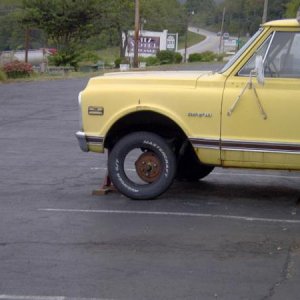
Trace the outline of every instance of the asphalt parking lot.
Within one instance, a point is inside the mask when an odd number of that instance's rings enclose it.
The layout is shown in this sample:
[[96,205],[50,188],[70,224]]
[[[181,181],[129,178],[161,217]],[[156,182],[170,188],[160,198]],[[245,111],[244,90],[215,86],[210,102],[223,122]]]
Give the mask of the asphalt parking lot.
[[300,269],[300,173],[294,172],[218,169],[200,183],[175,183],[167,193],[156,201],[132,201],[115,192],[104,196],[92,196],[92,191],[100,185],[105,175],[106,156],[81,152],[74,135],[79,128],[77,94],[87,84],[87,79],[67,79],[54,81],[0,84],[0,242],[0,299],[58,300],[83,299],[137,300],[142,299],[265,299],[279,300],[299,299]]

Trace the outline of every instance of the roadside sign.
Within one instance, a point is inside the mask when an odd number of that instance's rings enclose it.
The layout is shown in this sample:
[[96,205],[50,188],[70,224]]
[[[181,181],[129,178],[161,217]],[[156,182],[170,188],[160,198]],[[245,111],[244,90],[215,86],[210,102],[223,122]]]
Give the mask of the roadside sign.
[[166,46],[166,50],[173,51],[177,51],[178,38],[178,34],[171,34],[171,33],[167,35]]
[[237,39],[226,39],[228,40],[224,40],[224,47],[232,48],[236,48],[237,46]]
[[[160,48],[160,39],[159,37],[147,36],[141,36],[139,37],[138,46],[138,53],[141,54],[153,54],[155,55]],[[133,36],[129,36],[128,41],[128,52],[130,53],[134,51],[134,38]]]

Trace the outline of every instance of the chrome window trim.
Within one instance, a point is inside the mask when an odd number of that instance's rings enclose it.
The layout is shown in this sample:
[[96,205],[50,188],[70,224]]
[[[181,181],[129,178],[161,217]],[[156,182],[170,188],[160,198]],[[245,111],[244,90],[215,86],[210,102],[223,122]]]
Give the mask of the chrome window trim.
[[268,47],[266,51],[265,55],[263,59],[263,63],[264,63],[269,52],[275,36],[276,32],[275,30],[272,34],[272,36]]

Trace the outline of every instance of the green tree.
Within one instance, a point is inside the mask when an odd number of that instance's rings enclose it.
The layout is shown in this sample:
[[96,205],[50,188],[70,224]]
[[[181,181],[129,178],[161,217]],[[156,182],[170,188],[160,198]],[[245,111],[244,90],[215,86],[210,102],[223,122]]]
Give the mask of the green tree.
[[[260,25],[262,21],[263,10],[264,4],[264,0],[226,0],[218,6],[218,10],[216,18],[217,23],[221,23],[223,7],[227,8],[226,9],[225,22],[225,30],[237,34],[254,33]],[[268,15],[268,20],[280,19],[284,17],[287,3],[288,4],[289,0],[269,0]]]
[[[269,0],[270,3],[269,6],[268,20],[282,19],[285,18],[286,10],[286,8],[290,0]],[[295,18],[295,15],[292,17]]]
[[300,6],[300,0],[294,0],[290,1],[287,5],[286,14],[285,13],[286,17],[293,18],[295,17],[298,10]]
[[24,41],[24,31],[20,27],[18,21],[14,15],[13,13],[10,13],[7,15],[0,16],[0,50],[4,50],[19,49],[23,47]]
[[216,6],[215,1],[211,0],[187,0],[185,4],[186,12],[189,16],[189,22],[195,25],[196,26],[208,26],[212,24],[214,24],[215,20]]
[[176,0],[141,0],[141,13],[142,19],[146,21],[144,28],[148,30],[159,31],[166,29],[170,32],[179,33],[185,33],[185,26],[186,22],[184,6],[183,6]]
[[[160,31],[167,29],[171,32],[184,32],[185,24],[184,10],[182,5],[176,0],[140,0],[140,6],[141,26],[146,30]],[[118,37],[117,43],[120,48],[120,57],[124,57],[128,39],[128,32],[134,29],[135,0],[109,0],[104,5],[104,23],[106,27],[105,31],[105,35],[102,35],[105,39]],[[108,40],[109,44],[114,44],[115,40]]]
[[196,15],[196,13],[206,13],[206,14],[215,8],[215,2],[212,0],[187,0],[186,2],[186,6],[189,12],[193,11]]
[[[134,28],[134,22],[135,4],[134,0],[110,0],[105,3],[103,7],[105,12],[104,15],[104,20],[105,27],[107,32],[111,32],[114,29],[117,33],[118,38],[118,42],[120,49],[120,57],[125,57],[125,50],[127,46],[128,31]],[[125,36],[125,40],[123,40],[123,32]]]
[[8,50],[13,49],[22,48],[24,43],[24,32],[20,26],[18,22],[19,18],[17,11],[17,9],[21,7],[21,0],[17,1],[17,0],[8,1],[10,0],[2,0],[0,3],[0,50]]
[[[225,0],[224,5],[226,9],[224,31],[229,31],[230,33],[234,33],[239,35],[243,35],[247,33],[251,34],[256,31],[262,19],[263,4],[263,0],[234,0],[236,1],[229,0]],[[222,16],[223,6],[221,6],[218,15],[218,21],[221,21]]]
[[57,59],[55,61],[57,65],[65,65],[69,64],[76,67],[82,46],[82,42],[95,33],[95,21],[97,18],[101,18],[100,4],[101,0],[23,0],[23,7],[24,9],[22,19],[23,26],[39,28],[43,30],[47,35],[47,36],[58,49]]

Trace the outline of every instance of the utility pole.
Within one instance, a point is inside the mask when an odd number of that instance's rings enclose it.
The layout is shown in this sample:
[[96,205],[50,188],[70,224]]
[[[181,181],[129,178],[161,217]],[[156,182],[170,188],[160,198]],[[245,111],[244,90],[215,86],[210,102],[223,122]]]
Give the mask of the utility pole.
[[188,54],[187,56],[188,40],[188,33],[189,23],[190,19],[189,21],[190,16],[193,16],[195,12],[194,11],[190,11],[192,12],[187,11],[186,16],[186,22],[185,26],[186,24],[185,36],[185,40],[184,57],[184,61],[186,64],[187,60],[187,58]]
[[268,0],[264,0],[264,8],[263,12],[262,23],[265,23],[267,20],[268,4]]
[[138,48],[140,23],[140,15],[139,4],[139,0],[135,0],[135,28],[134,45],[134,59],[133,64],[134,68],[138,68]]
[[185,36],[185,40],[184,55],[184,60],[183,60],[186,64],[187,60],[187,55],[188,39],[188,13],[186,16],[186,23]]
[[225,15],[226,11],[226,7],[224,7],[223,10],[222,20],[221,27],[220,41],[219,44],[219,54],[221,54],[221,51],[223,47],[222,47],[224,28]]
[[29,45],[30,33],[30,29],[27,27],[26,26],[25,33],[25,62],[28,63],[28,59]]

